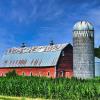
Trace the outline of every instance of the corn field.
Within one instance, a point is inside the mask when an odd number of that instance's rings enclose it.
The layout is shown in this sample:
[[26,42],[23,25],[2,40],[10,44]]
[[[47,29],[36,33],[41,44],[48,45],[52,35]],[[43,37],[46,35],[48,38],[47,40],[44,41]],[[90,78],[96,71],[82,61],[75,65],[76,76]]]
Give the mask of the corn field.
[[99,100],[100,98],[100,78],[96,78],[89,80],[84,80],[72,78],[73,79],[60,78],[54,79],[42,77],[36,77],[30,76],[32,77],[21,76],[18,76],[14,77],[1,77],[0,80],[0,95],[17,96],[29,97],[36,98],[44,98],[48,99],[63,100],[95,100]]

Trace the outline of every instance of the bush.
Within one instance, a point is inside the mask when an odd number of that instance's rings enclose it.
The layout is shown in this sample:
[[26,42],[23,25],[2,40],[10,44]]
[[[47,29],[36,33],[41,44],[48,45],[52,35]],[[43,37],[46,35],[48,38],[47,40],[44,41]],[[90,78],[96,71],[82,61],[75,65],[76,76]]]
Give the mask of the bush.
[[13,77],[18,76],[18,75],[15,70],[11,70],[13,71],[8,71],[10,72],[6,73],[6,77]]

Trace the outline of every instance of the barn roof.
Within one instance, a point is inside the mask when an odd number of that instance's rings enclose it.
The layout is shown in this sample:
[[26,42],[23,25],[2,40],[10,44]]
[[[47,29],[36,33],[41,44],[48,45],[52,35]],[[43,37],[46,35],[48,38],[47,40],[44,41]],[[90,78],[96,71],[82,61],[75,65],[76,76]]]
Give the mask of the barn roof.
[[96,57],[95,58],[95,62],[99,62],[100,64],[100,58]]
[[56,44],[54,45],[40,46],[27,47],[21,48],[23,47],[19,48],[16,48],[16,47],[8,49],[6,53],[7,54],[19,54],[26,53],[39,52],[44,52],[57,51],[61,50],[67,45],[69,44]]
[[6,53],[3,56],[0,63],[0,67],[41,67],[54,66],[56,65],[59,58],[61,51],[69,44],[55,44],[57,45],[42,46],[24,47],[26,48],[14,48],[8,49]]

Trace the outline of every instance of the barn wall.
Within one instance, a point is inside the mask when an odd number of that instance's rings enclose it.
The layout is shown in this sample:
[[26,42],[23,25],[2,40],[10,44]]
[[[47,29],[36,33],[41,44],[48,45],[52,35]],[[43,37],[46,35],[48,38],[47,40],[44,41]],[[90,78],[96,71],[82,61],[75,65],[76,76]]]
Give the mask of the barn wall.
[[41,68],[0,68],[0,76],[5,76],[5,72],[6,73],[14,69],[15,69],[18,75],[23,75],[24,74],[26,76],[31,76],[32,73],[32,76],[43,76],[50,77],[54,78],[55,76],[55,67],[51,67],[47,68],[48,67],[44,68],[43,67]]
[[69,44],[62,52],[60,56],[60,58],[58,62],[57,69],[56,68],[57,72],[57,77],[69,77],[69,78],[73,76],[73,49],[71,45]]

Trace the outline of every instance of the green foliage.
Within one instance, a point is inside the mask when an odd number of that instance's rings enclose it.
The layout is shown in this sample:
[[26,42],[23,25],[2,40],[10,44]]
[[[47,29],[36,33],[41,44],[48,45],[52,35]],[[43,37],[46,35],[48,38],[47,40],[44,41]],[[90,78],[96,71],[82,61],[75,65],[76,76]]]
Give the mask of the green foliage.
[[1,77],[0,80],[0,95],[18,96],[30,97],[35,98],[46,98],[50,99],[65,100],[98,100],[98,99],[100,95],[100,77],[95,78],[90,80],[81,80],[73,78],[72,79],[60,78],[55,79],[42,77],[32,77],[34,76],[28,77],[22,77],[17,76],[16,78],[14,77]]
[[100,58],[100,48],[95,48],[95,56],[99,58]]
[[13,71],[8,71],[10,72],[6,73],[6,77],[13,77],[18,76],[15,70],[11,70]]

